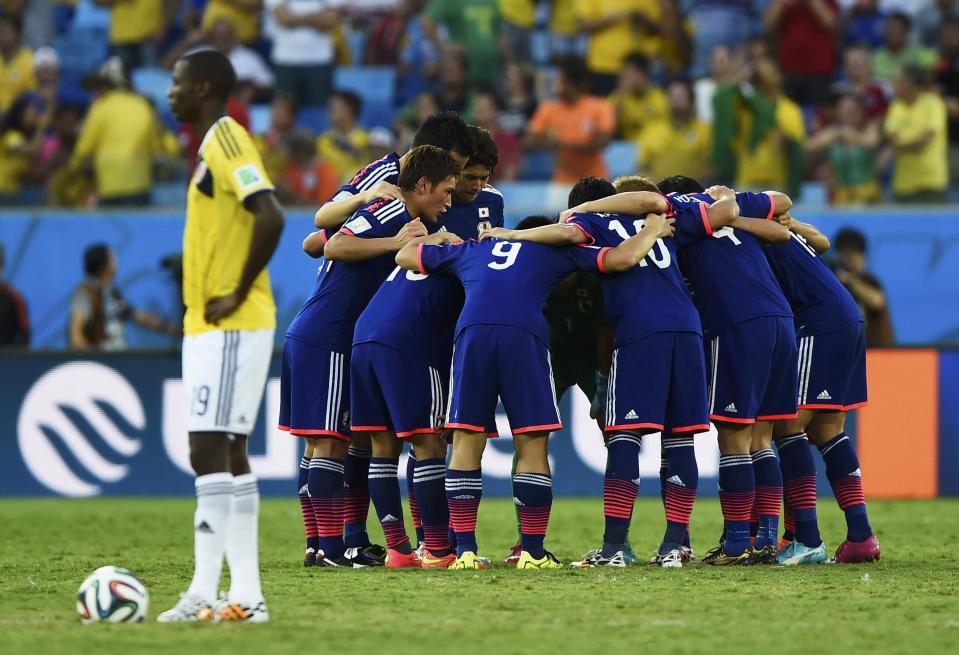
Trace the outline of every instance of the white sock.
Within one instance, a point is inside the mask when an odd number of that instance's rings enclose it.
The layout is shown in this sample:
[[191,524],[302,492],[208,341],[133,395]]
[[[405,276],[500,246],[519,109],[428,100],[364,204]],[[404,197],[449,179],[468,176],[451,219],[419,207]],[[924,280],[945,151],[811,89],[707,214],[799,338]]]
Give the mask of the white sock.
[[195,569],[193,579],[187,593],[201,598],[212,605],[217,601],[217,589],[221,573],[224,553],[224,546],[227,538],[233,491],[233,477],[231,473],[222,472],[198,476],[195,481],[197,504],[194,520],[195,532]]
[[226,555],[231,574],[231,586],[228,597],[230,602],[253,605],[263,600],[258,563],[258,513],[260,501],[256,477],[251,473],[233,477],[232,508],[226,545]]

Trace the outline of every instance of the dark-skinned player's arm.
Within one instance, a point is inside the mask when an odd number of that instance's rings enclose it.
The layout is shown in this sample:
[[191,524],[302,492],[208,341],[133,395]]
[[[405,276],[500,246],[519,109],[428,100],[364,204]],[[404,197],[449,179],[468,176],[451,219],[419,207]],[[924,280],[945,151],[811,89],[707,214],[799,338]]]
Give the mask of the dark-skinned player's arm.
[[782,225],[791,231],[803,237],[810,246],[819,254],[823,254],[831,248],[831,243],[827,236],[822,233],[814,225],[797,220],[788,213],[775,219]]
[[385,181],[381,181],[368,190],[339,200],[332,200],[327,202],[316,211],[314,218],[314,226],[320,229],[337,229],[351,217],[358,210],[380,198],[387,197],[395,199],[402,199],[401,190],[397,186]]
[[414,219],[403,226],[395,236],[388,237],[364,238],[342,231],[338,232],[329,239],[324,250],[324,257],[329,261],[351,262],[364,260],[398,251],[412,239],[427,235],[427,229],[420,219]]
[[482,241],[493,238],[509,241],[524,241],[559,247],[586,244],[592,240],[580,229],[575,225],[564,223],[559,223],[522,230],[516,230],[504,228],[492,228],[482,231],[479,235],[479,240]]
[[560,215],[560,221],[564,222],[571,213],[611,213],[641,216],[645,214],[666,214],[672,206],[664,195],[646,191],[636,191],[616,194],[592,201],[588,201],[576,207],[563,211]]
[[205,308],[204,317],[206,322],[215,325],[221,320],[235,312],[245,300],[255,280],[268,263],[276,248],[285,223],[284,215],[273,191],[264,191],[251,196],[246,202],[246,207],[253,215],[253,228],[250,246],[237,287],[229,295],[208,299]]
[[646,216],[645,225],[637,234],[624,241],[614,248],[606,249],[602,260],[603,268],[607,272],[613,273],[626,271],[638,265],[646,256],[659,238],[668,238],[674,235],[675,218],[668,218],[663,214],[651,214]]

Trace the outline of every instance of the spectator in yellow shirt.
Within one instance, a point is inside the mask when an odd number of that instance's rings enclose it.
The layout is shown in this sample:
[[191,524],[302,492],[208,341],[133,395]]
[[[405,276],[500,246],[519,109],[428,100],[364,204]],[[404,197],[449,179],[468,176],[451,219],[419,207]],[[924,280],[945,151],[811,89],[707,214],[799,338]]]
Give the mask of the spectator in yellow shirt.
[[362,101],[356,93],[345,91],[337,91],[331,97],[329,105],[329,115],[331,128],[318,137],[316,147],[320,159],[332,165],[341,182],[346,182],[361,168],[367,163],[368,132],[355,124],[362,110]]
[[164,146],[158,118],[153,108],[147,100],[130,90],[128,72],[119,57],[111,57],[100,67],[94,80],[98,96],[91,106],[82,128],[70,162],[70,170],[79,169],[92,160],[99,205],[108,207],[149,205],[149,194],[152,183],[152,166],[154,158]]
[[501,41],[507,59],[526,61],[531,59],[530,43],[536,16],[536,0],[499,0],[498,5],[502,23]]
[[35,93],[26,93],[17,98],[9,110],[0,121],[0,205],[16,205],[22,185],[31,171],[34,159],[42,146],[46,126],[49,122],[50,114],[44,108],[42,100]]
[[697,118],[691,84],[684,80],[677,80],[670,83],[668,90],[669,118],[649,123],[639,138],[639,169],[649,176],[658,180],[681,174],[697,179],[709,177],[708,164],[711,130],[709,125]]
[[94,0],[95,4],[110,8],[109,55],[120,57],[130,70],[156,64],[156,52],[155,41],[164,25],[168,23],[164,18],[164,0]]
[[578,30],[589,34],[586,63],[591,75],[591,94],[607,96],[614,90],[624,59],[630,54],[636,52],[646,55],[655,55],[659,49],[659,22],[662,16],[660,0],[575,0],[575,5]]
[[30,50],[22,46],[22,23],[16,16],[0,15],[0,113],[8,110],[16,98],[23,93],[34,89],[36,85],[33,66],[33,56]]
[[588,39],[579,29],[575,3],[568,0],[551,0],[549,8],[549,20],[548,27],[550,34],[550,53],[553,58],[559,58],[569,56],[581,57],[585,55]]
[[255,41],[259,34],[260,26],[259,16],[263,8],[263,0],[209,0],[203,14],[201,26],[204,31],[209,31],[216,22],[221,19],[226,19],[233,25],[239,42],[248,45]]
[[884,130],[895,156],[895,166],[892,184],[896,201],[906,203],[940,203],[945,201],[948,182],[947,137],[947,112],[945,104],[941,97],[926,90],[926,71],[918,64],[905,64],[898,71],[895,86],[895,98],[888,111],[884,125]]
[[649,62],[643,55],[635,54],[626,57],[616,91],[609,96],[609,100],[615,109],[617,121],[617,134],[620,139],[637,140],[647,125],[668,118],[668,104],[666,96],[663,91],[651,82],[649,74]]

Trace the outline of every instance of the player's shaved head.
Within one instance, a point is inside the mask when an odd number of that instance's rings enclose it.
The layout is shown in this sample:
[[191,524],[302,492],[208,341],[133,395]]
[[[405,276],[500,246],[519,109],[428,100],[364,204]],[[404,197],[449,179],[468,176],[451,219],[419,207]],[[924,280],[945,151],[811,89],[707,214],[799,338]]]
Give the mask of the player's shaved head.
[[186,77],[193,86],[208,84],[208,93],[209,97],[225,103],[233,91],[237,80],[235,71],[229,59],[217,50],[205,49],[185,55],[179,60],[185,67]]
[[591,177],[586,177],[579,180],[574,186],[569,193],[568,200],[568,208],[572,208],[589,201],[601,199],[615,194],[616,190],[611,182],[603,178]]
[[476,148],[473,136],[468,126],[456,112],[444,111],[429,116],[423,123],[415,135],[412,144],[414,148],[419,146],[428,145],[458,152],[466,161],[476,155]]
[[701,183],[691,177],[680,175],[666,177],[658,183],[659,191],[664,194],[676,193],[683,194],[702,193],[706,190]]
[[460,167],[447,150],[429,145],[414,147],[408,155],[401,169],[397,185],[405,191],[413,191],[422,178],[427,178],[433,190],[440,183],[450,177],[457,177],[460,171]]
[[645,191],[650,192],[659,192],[660,190],[654,181],[644,176],[638,175],[629,175],[619,177],[612,182],[616,193]]
[[519,222],[516,227],[517,230],[524,230],[553,224],[555,221],[543,215],[532,215],[526,217]]

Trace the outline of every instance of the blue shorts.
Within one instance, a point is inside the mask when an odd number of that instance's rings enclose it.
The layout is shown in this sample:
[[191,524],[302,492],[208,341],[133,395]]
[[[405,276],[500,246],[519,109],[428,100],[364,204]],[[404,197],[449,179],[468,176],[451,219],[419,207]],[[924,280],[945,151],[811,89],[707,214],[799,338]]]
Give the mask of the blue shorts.
[[501,399],[514,435],[527,432],[557,430],[563,428],[554,393],[554,387],[548,349],[537,337],[523,328],[505,325],[470,325],[460,332],[454,345],[450,403],[448,408],[446,427],[450,428],[489,433],[490,427],[496,425],[497,395]]
[[663,332],[653,334],[616,349],[613,354],[606,411],[606,431],[654,429],[661,430],[668,425],[673,432],[703,432],[709,430],[706,402],[706,376],[702,336],[687,332]]
[[349,355],[316,347],[288,336],[284,342],[281,371],[281,388],[279,428],[295,436],[325,436],[350,441],[349,396]]
[[709,415],[712,420],[746,424],[762,421],[789,419],[797,417],[797,350],[794,326],[791,317],[766,316],[739,323],[710,341],[709,348],[710,363],[709,382]]
[[799,338],[799,381],[798,404],[799,409],[847,411],[867,405],[866,360],[866,343],[864,322],[858,322],[835,331]]
[[448,375],[395,349],[380,343],[365,342],[353,346],[350,367],[350,403],[352,420],[351,431],[392,431],[400,438],[409,438],[416,434],[437,434],[442,431],[448,385]]

